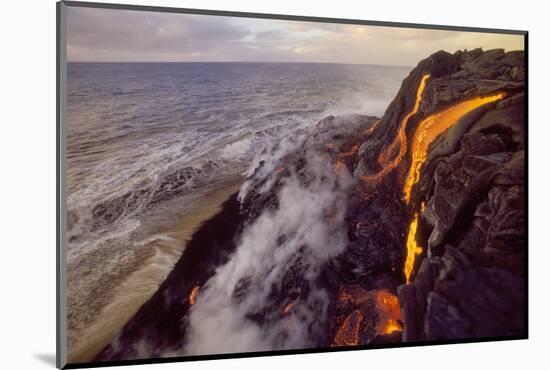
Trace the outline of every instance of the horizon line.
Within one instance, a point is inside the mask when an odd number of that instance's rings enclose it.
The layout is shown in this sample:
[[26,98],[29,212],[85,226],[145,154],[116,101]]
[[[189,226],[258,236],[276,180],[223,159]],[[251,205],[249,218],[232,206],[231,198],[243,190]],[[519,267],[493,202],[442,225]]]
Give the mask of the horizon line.
[[268,64],[329,64],[350,65],[373,66],[387,67],[406,68],[411,68],[415,65],[401,65],[387,64],[365,63],[356,63],[334,62],[316,62],[294,61],[82,61],[66,60],[67,63],[86,63],[90,64],[94,63],[99,64],[147,64],[156,63],[160,64],[165,63],[165,64],[200,63],[245,63]]

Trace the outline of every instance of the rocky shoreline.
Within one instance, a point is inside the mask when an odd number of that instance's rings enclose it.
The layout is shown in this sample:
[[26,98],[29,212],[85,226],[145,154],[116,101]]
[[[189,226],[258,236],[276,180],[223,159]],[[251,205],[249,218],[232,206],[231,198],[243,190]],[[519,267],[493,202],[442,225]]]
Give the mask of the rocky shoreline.
[[[404,80],[397,95],[381,118],[361,115],[331,116],[320,121],[294,149],[277,158],[276,163],[261,162],[240,192],[225,202],[222,211],[203,225],[196,233],[174,268],[152,298],[144,304],[109,345],[96,357],[97,361],[192,355],[186,348],[191,328],[189,313],[196,300],[200,303],[203,287],[234,255],[242,233],[268,212],[275,212],[283,201],[280,193],[293,181],[301,189],[318,189],[312,185],[319,181],[331,184],[328,192],[341,194],[322,209],[323,227],[337,227],[343,234],[344,248],[336,254],[325,256],[313,270],[307,248],[298,248],[304,257],[294,258],[282,271],[276,286],[269,286],[266,300],[247,310],[244,318],[257,328],[270,328],[288,323],[288,328],[274,336],[275,349],[343,347],[372,344],[526,336],[525,308],[526,253],[525,216],[525,134],[524,55],[522,51],[476,50],[451,53],[440,51],[421,61]],[[232,301],[241,302],[254,291],[254,283],[243,278],[229,294]],[[298,325],[300,306],[319,316],[306,325]],[[320,308],[311,308],[313,294],[322,290],[325,304]],[[304,342],[287,341],[297,329],[304,330]],[[275,248],[285,248],[290,233],[277,239]],[[314,166],[328,167],[313,173]]]

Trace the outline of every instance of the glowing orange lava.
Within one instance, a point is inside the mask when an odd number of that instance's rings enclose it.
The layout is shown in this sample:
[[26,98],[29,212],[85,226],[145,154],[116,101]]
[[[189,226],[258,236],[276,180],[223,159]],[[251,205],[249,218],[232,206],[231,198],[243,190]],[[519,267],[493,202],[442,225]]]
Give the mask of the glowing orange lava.
[[194,286],[192,290],[189,296],[189,297],[188,301],[190,305],[194,305],[196,302],[196,298],[199,292],[200,288],[199,286]]
[[406,244],[407,248],[407,255],[404,270],[407,285],[410,281],[410,276],[412,272],[414,265],[416,255],[422,253],[422,248],[417,245],[416,237],[418,224],[418,213],[416,213],[410,226]]
[[378,328],[377,329],[378,334],[390,334],[396,331],[400,331],[403,329],[397,320],[401,320],[401,312],[398,298],[386,290],[380,290],[376,292],[376,299],[377,309],[379,316]]
[[[368,182],[377,181],[386,175],[398,165],[406,153],[407,151],[406,130],[407,124],[411,117],[415,115],[419,109],[422,98],[422,94],[426,85],[426,81],[431,76],[427,74],[423,76],[417,91],[415,103],[412,110],[403,118],[402,122],[397,135],[390,145],[381,153],[378,159],[379,163],[384,166],[381,171],[373,175],[366,175],[362,177],[363,181]],[[399,152],[391,162],[389,159],[392,153],[394,152],[399,144],[400,148]]]
[[351,314],[347,316],[343,323],[338,330],[333,340],[332,346],[354,346],[359,345],[361,320],[363,320],[363,314],[358,310],[354,310]]
[[458,103],[440,112],[429,116],[422,121],[418,125],[412,140],[411,145],[412,160],[407,178],[406,178],[403,191],[406,202],[409,203],[413,186],[418,182],[422,166],[428,156],[428,151],[431,144],[443,133],[459,121],[462,116],[483,105],[502,99],[506,93],[500,93],[494,95],[482,97],[478,97]]
[[342,287],[338,298],[337,309],[346,311],[353,310],[346,316],[340,318],[341,322],[332,341],[332,346],[349,346],[361,344],[361,334],[364,333],[367,341],[373,339],[373,336],[389,334],[403,329],[400,324],[401,318],[400,306],[398,298],[387,290],[382,289],[367,291],[356,285]]
[[[455,124],[466,114],[483,105],[502,99],[505,95],[505,92],[483,97],[478,97],[458,103],[440,112],[429,116],[420,122],[413,136],[411,147],[411,162],[408,174],[405,180],[403,191],[406,204],[410,203],[412,188],[419,181],[422,167],[428,156],[430,146],[438,137]],[[419,215],[416,213],[410,226],[407,241],[407,255],[404,270],[407,284],[410,282],[410,276],[414,266],[416,255],[422,253],[422,248],[417,245],[416,236],[417,232]],[[421,203],[421,212],[425,211],[425,203]]]
[[289,303],[285,306],[283,310],[283,314],[285,315],[289,314],[293,307],[295,303],[294,302],[290,302],[292,303]]
[[365,135],[370,135],[377,127],[381,122],[381,120],[377,120],[370,128],[366,129],[363,133]]

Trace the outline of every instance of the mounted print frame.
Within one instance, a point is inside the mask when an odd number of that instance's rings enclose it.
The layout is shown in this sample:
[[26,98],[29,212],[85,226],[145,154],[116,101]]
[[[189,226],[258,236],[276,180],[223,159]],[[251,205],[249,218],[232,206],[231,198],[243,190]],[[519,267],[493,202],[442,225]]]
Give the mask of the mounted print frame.
[[74,368],[523,339],[528,338],[528,237],[527,233],[528,105],[528,31],[111,4],[62,1],[57,6],[57,367]]

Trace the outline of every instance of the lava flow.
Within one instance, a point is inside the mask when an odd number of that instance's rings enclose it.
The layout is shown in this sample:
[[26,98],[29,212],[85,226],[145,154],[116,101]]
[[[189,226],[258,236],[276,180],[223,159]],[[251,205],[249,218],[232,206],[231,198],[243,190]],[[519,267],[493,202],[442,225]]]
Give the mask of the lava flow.
[[416,130],[411,143],[411,148],[412,158],[409,172],[405,182],[403,191],[407,205],[410,201],[412,187],[418,182],[422,165],[427,160],[429,146],[443,133],[459,121],[461,117],[479,107],[488,103],[502,99],[505,95],[505,92],[483,97],[478,97],[458,103],[438,113],[429,116],[420,122]]
[[188,299],[189,305],[194,305],[196,302],[196,298],[199,292],[200,288],[199,286],[194,286],[190,294]]
[[[420,106],[422,98],[422,94],[426,85],[426,81],[431,76],[427,74],[423,76],[417,91],[415,103],[412,110],[403,118],[402,122],[397,135],[390,145],[381,153],[378,159],[379,163],[384,166],[382,170],[376,174],[363,176],[362,180],[366,182],[378,181],[379,180],[386,175],[398,165],[405,155],[407,151],[406,130],[409,119],[416,114]],[[394,152],[397,145],[400,145],[400,150],[396,157],[390,162],[389,159],[392,153]]]
[[347,316],[337,332],[333,340],[333,346],[350,346],[359,345],[360,337],[360,332],[361,322],[363,321],[363,317],[362,313],[358,310],[354,310],[351,314]]
[[381,122],[380,118],[379,120],[378,120],[372,124],[372,126],[364,131],[363,134],[366,135],[370,135],[378,126]]
[[417,245],[416,237],[418,224],[418,219],[419,215],[416,213],[410,226],[406,244],[407,250],[407,255],[404,270],[407,285],[410,281],[410,276],[412,272],[414,265],[416,255],[422,253],[422,248]]
[[[505,95],[505,92],[492,95],[483,97],[478,97],[458,103],[440,112],[429,116],[420,122],[415,132],[411,145],[411,149],[412,157],[409,171],[404,184],[404,199],[408,205],[410,201],[412,188],[419,181],[422,167],[428,156],[430,146],[438,137],[455,124],[466,114],[483,105],[502,99]],[[407,255],[404,270],[407,284],[410,282],[410,276],[413,269],[416,255],[422,253],[422,248],[417,245],[416,236],[418,225],[418,213],[416,213],[410,226],[407,241]],[[421,210],[426,206],[422,203]]]
[[290,313],[294,306],[295,302],[291,302],[289,303],[284,307],[283,312],[284,315],[288,315]]
[[370,342],[375,336],[390,334],[396,331],[401,331],[402,329],[400,322],[401,318],[400,307],[398,298],[387,290],[383,289],[368,291],[356,285],[342,287],[340,293],[337,305],[337,310],[348,312],[345,316],[340,316],[338,329],[333,338],[332,346],[351,346],[358,345]]
[[401,320],[400,304],[397,297],[386,290],[379,290],[376,294],[376,302],[379,319],[377,330],[377,334],[390,334],[396,331],[401,331],[402,328],[398,321]]

